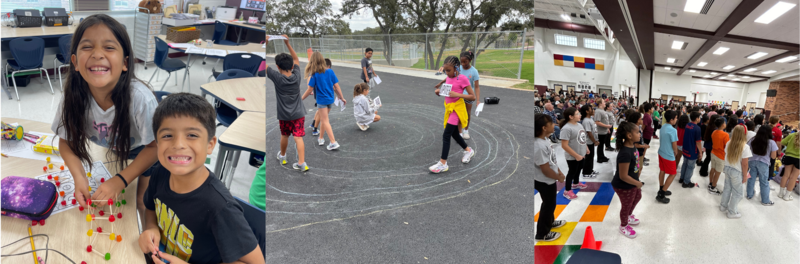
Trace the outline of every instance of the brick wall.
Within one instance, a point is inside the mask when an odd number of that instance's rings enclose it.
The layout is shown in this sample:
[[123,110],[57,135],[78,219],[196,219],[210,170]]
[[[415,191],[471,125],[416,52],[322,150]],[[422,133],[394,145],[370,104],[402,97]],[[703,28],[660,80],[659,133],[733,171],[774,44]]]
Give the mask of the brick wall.
[[775,97],[768,97],[765,104],[765,110],[772,110],[771,116],[780,116],[781,120],[785,122],[791,122],[800,120],[800,82],[796,81],[785,81],[783,82],[772,82],[769,86],[768,90],[777,90],[777,93]]

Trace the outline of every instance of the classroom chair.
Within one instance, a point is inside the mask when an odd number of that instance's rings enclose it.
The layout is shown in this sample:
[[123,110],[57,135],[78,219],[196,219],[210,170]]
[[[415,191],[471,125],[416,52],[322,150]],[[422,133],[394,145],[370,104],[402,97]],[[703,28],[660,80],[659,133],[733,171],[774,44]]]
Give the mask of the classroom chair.
[[[216,126],[221,125],[227,127],[237,119],[239,113],[236,110],[225,104],[217,101],[215,105],[215,109],[217,114],[217,120],[221,123]],[[253,77],[253,75],[248,72],[242,70],[236,69],[231,69],[223,72],[218,76],[217,81],[239,78]]]
[[55,55],[53,66],[57,65],[56,62],[60,62],[60,65],[56,67],[56,69],[58,76],[61,90],[63,93],[63,82],[61,70],[62,67],[68,67],[70,63],[70,47],[73,34],[63,36],[58,39],[59,53]]
[[[234,54],[229,54],[224,57],[223,66],[223,72],[232,69],[237,69],[245,71],[251,74],[251,77],[257,75],[259,66],[260,66],[263,59],[262,57],[253,54],[247,53],[236,53]],[[212,68],[212,74],[214,78],[218,78],[221,73]],[[210,82],[211,75],[209,79]]]
[[243,209],[244,216],[253,232],[257,240],[263,255],[265,255],[266,249],[265,250],[266,242],[266,215],[265,211],[259,208],[254,206],[243,200],[237,197],[234,197]]
[[[189,70],[186,64],[182,61],[178,59],[168,59],[169,48],[168,44],[156,36],[154,37],[156,44],[156,49],[154,57],[154,62],[158,68],[164,70],[168,72],[168,77],[162,86],[161,90],[163,90],[170,77],[172,72],[183,69],[185,70],[184,80],[181,86],[181,91],[183,91],[184,83],[186,83],[189,74]],[[148,82],[149,84],[158,71],[156,69]],[[177,86],[177,75],[175,80]],[[191,90],[191,86],[189,85],[189,86]]]
[[51,94],[54,94],[47,70],[43,68],[43,59],[45,46],[44,39],[37,37],[25,37],[13,39],[9,43],[9,48],[14,59],[7,60],[7,65],[6,69],[10,68],[13,69],[11,76],[18,102],[20,99],[16,82],[15,74],[22,72],[26,72],[39,71],[45,74],[50,85]]
[[225,45],[230,45],[234,46],[239,44],[238,43],[226,40],[224,40],[225,35],[227,28],[227,26],[219,21],[215,21],[215,27],[213,37],[212,39],[214,44]]
[[171,94],[170,92],[162,91],[155,91],[153,92],[156,98],[158,103],[160,103],[163,99],[164,98]]

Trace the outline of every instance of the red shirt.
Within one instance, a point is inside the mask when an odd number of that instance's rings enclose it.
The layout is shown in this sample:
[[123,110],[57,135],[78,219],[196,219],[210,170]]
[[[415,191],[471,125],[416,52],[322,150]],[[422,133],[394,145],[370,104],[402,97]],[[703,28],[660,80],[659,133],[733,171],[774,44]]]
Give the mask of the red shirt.
[[683,128],[677,128],[678,137],[677,146],[683,146],[683,140],[685,129]]
[[773,136],[773,140],[780,146],[782,138],[782,132],[777,123],[772,129]]

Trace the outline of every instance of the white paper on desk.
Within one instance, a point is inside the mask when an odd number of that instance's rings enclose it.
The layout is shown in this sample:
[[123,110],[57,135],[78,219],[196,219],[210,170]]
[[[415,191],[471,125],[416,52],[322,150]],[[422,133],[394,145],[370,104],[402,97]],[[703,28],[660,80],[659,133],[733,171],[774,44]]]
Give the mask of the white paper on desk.
[[206,49],[205,55],[223,57],[227,55],[227,51],[226,50],[216,49]]
[[189,47],[188,47],[185,53],[190,54],[205,54],[206,50],[207,49],[201,48],[199,48],[193,45]]
[[269,40],[285,40],[288,39],[280,35],[267,35],[269,36]]
[[214,19],[205,19],[204,20],[200,20],[197,22],[201,23],[206,24],[212,23],[215,23],[216,20]]
[[343,102],[337,97],[335,97],[334,105],[339,106],[341,107],[340,111],[344,111],[346,106],[344,102]]
[[170,43],[172,44],[168,44],[173,48],[188,48],[196,45],[188,43]]
[[439,95],[442,96],[449,97],[449,94],[452,89],[452,85],[450,84],[442,84],[440,88],[440,92]]
[[228,52],[227,50],[228,54],[246,53],[249,53],[245,51],[235,50],[228,50]]
[[[45,161],[49,156],[51,159],[51,163],[63,163],[63,160],[60,156],[47,154],[33,151],[33,146],[36,144],[23,140],[19,141],[13,140],[0,140],[2,143],[2,150],[3,154],[10,156],[29,159],[40,160]],[[37,132],[32,131],[28,131],[27,134],[31,134],[39,136],[47,136],[50,138],[55,137],[55,135],[53,134]],[[56,136],[55,141],[56,139],[56,143],[58,139]]]
[[478,116],[481,111],[482,113],[484,103],[479,103],[479,104],[476,110],[475,111],[475,115]]
[[266,59],[266,52],[249,52],[251,53],[261,57],[265,59]]
[[[68,169],[60,172],[60,170],[34,177],[39,180],[49,182],[54,184],[54,179],[48,180],[47,175],[58,176],[61,183],[57,188],[58,191],[65,191],[65,196],[59,196],[53,209],[52,215],[78,207],[78,203],[73,205],[70,201],[73,199],[75,190],[75,184],[73,176]],[[101,178],[107,180],[112,178],[112,174],[107,170],[102,161],[97,161],[92,164],[92,170],[90,171],[88,166],[84,164],[84,172],[91,172],[92,177],[88,181],[88,186],[91,187],[90,195],[93,194],[97,190],[101,183]],[[67,201],[66,205],[61,205],[61,201],[65,200]]]
[[378,84],[382,83],[382,80],[378,77],[380,76],[376,76],[372,77],[375,79],[376,84]]

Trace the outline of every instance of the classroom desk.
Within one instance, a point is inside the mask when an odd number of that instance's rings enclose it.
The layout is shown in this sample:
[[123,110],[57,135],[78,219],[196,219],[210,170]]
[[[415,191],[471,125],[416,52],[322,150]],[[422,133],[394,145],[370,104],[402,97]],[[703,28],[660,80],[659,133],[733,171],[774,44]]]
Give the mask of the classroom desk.
[[[266,148],[266,113],[262,112],[243,112],[226,130],[219,138],[220,149],[215,167],[215,172],[224,182],[227,188],[230,188],[232,180],[238,161],[241,151],[246,151],[265,156]],[[230,168],[229,172],[225,173],[226,166]]]
[[64,35],[73,34],[78,26],[77,24],[73,25],[53,27],[46,26],[36,27],[26,27],[20,28],[6,27],[2,27],[2,30],[0,32],[0,36],[3,40],[22,37],[39,36],[37,37],[50,36],[59,36]]
[[[202,96],[209,94],[216,99],[235,109],[239,113],[247,111],[258,112],[266,112],[266,77],[250,77],[248,78],[238,78],[212,82],[201,85]],[[242,96],[246,101],[239,101],[235,99]]]
[[[132,181],[126,189],[125,198],[129,203],[122,207],[123,218],[115,220],[115,233],[122,236],[122,242],[116,242],[111,252],[111,261],[107,262],[95,253],[87,253],[86,248],[89,244],[87,233],[90,224],[85,221],[85,213],[81,212],[76,208],[50,216],[44,226],[37,225],[32,227],[32,233],[37,234],[48,234],[50,239],[49,248],[58,250],[77,262],[86,261],[90,263],[145,263],[144,255],[138,245],[139,232],[138,227],[138,219],[135,206],[136,202],[136,192],[138,181]],[[1,157],[2,169],[0,173],[3,178],[9,176],[34,177],[43,174],[41,168],[45,161],[27,159],[12,157],[7,158]],[[2,244],[4,245],[28,236],[27,229],[31,221],[8,217],[2,217]],[[48,132],[52,133],[50,124],[22,119],[2,118],[2,121],[9,123],[20,123],[27,131]],[[30,251],[31,247],[29,242],[21,242],[2,249],[2,254],[11,254]],[[90,152],[95,160],[106,160],[106,149],[90,143]],[[4,258],[2,262],[17,263],[32,263],[32,254],[17,256]],[[99,236],[94,243],[99,252],[105,253],[110,245],[109,237]],[[71,263],[54,252],[50,252],[47,264]],[[45,249],[45,238],[39,237],[34,239],[37,249]],[[113,174],[117,173],[116,167],[106,163],[106,168]],[[37,250],[37,256],[44,258],[46,252]]]
[[[254,43],[250,43],[245,45],[232,46],[228,45],[213,45],[212,49],[218,49],[227,51],[232,50],[250,52],[266,52],[266,48],[263,47],[263,44]],[[163,40],[168,44],[175,43],[175,42],[166,39],[166,35],[158,35],[157,37]],[[192,54],[188,54],[187,63],[187,67],[191,67]],[[175,48],[169,47],[171,49],[183,52],[185,51],[185,49]],[[204,48],[208,48],[206,44],[202,44],[197,47]],[[216,58],[220,59],[223,57],[200,55],[202,56]],[[213,68],[212,69],[216,67],[216,62]]]
[[239,32],[237,34],[237,39],[236,43],[239,43],[241,40],[241,36],[242,30],[246,29],[249,30],[254,30],[266,33],[266,31],[263,27],[263,25],[256,26],[243,23],[232,22],[228,21],[220,21],[223,23],[227,25],[234,26],[234,27],[239,28]]

